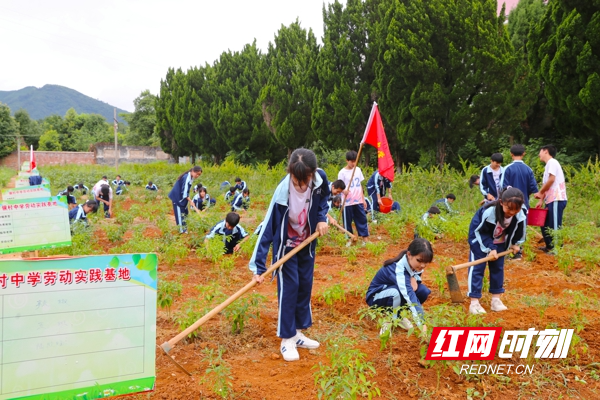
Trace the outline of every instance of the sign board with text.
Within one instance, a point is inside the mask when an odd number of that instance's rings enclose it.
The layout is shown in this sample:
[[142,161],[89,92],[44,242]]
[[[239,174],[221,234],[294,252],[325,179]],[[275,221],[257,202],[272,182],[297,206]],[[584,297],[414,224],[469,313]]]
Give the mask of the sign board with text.
[[16,200],[23,199],[51,197],[51,192],[49,186],[41,184],[43,185],[28,186],[12,188],[2,189],[2,200]]
[[37,400],[70,399],[95,399],[132,394],[153,390],[155,378],[157,254],[126,254],[67,258],[59,259],[11,260],[0,261],[0,400],[17,399]]
[[49,197],[18,200],[3,200],[0,204],[0,254],[28,251],[71,245],[71,234],[68,213],[68,208],[65,196],[57,197]]

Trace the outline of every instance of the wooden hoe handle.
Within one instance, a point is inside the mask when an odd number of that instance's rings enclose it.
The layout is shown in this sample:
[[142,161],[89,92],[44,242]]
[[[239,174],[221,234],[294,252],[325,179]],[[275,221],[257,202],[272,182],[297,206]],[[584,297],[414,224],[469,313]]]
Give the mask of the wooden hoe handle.
[[[475,265],[492,260],[494,259],[490,256],[476,260],[469,262],[453,266],[446,267],[446,275],[452,275],[456,273],[456,271]],[[511,250],[507,250],[497,254],[498,258],[505,256],[514,252]]]

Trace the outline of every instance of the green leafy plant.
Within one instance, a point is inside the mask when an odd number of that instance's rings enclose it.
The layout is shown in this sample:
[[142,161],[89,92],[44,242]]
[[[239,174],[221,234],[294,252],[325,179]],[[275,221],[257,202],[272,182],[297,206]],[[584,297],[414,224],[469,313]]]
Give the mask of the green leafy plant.
[[164,280],[160,280],[158,284],[157,297],[157,303],[160,308],[166,308],[169,319],[170,317],[171,307],[175,298],[180,296],[182,291],[182,284],[178,282],[168,281]]
[[225,399],[233,396],[233,389],[231,369],[222,357],[225,351],[223,347],[219,346],[216,352],[214,349],[208,348],[203,349],[203,361],[209,364],[205,371],[205,374],[200,382],[210,384],[213,392],[216,396]]
[[260,318],[260,309],[262,304],[266,299],[262,294],[254,293],[244,298],[240,299],[233,303],[222,311],[231,324],[231,332],[238,334],[242,332],[249,318]]
[[386,250],[388,245],[385,242],[382,241],[378,242],[368,242],[366,245],[367,250],[375,257],[378,257],[383,254]]
[[340,301],[345,301],[345,293],[343,288],[341,284],[335,284],[327,288],[323,292],[321,296],[323,300],[327,305],[331,307],[335,302]]
[[[176,312],[174,316],[174,320],[177,324],[180,330],[184,330],[188,327],[192,325],[203,316],[205,315],[204,309],[202,303],[196,299],[189,299],[182,305],[180,309]],[[190,338],[195,338],[198,336],[200,328],[192,332],[187,336]]]
[[342,398],[347,399],[368,398],[370,399],[381,394],[376,382],[369,380],[376,376],[376,371],[372,363],[366,361],[366,354],[355,348],[356,342],[348,338],[342,336],[331,340],[326,352],[331,365],[320,363],[312,368],[317,369],[314,375],[315,382],[319,399],[337,399]]

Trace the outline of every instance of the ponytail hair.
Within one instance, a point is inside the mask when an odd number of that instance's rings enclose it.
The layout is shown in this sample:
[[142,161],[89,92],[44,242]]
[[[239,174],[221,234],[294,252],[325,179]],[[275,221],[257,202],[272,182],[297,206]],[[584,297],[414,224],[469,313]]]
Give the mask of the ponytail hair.
[[203,172],[201,167],[199,166],[194,166],[189,170],[181,174],[177,179],[178,180],[182,178],[185,174],[193,172],[198,173],[199,173]]
[[483,207],[486,209],[490,207],[495,207],[495,212],[496,222],[499,223],[502,228],[507,228],[504,224],[505,215],[504,214],[503,205],[505,205],[510,209],[516,209],[520,210],[524,203],[524,196],[521,190],[517,188],[508,186],[509,187],[502,191],[500,193],[497,200],[488,203]]
[[434,255],[432,247],[430,242],[423,238],[417,238],[412,241],[407,249],[402,251],[399,255],[394,258],[384,261],[384,266],[391,264],[396,263],[400,260],[409,252],[410,252],[412,256],[417,256],[418,254],[423,262],[428,263],[432,261]]

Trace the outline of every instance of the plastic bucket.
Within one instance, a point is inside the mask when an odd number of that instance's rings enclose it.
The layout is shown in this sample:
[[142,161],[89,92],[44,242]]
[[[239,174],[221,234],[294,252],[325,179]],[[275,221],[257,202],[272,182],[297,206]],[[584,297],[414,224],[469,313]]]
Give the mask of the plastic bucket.
[[527,219],[527,224],[531,226],[540,226],[540,227],[544,226],[546,218],[548,211],[547,209],[537,208],[530,208],[528,212]]
[[393,204],[393,200],[383,197],[382,199],[381,197],[382,205],[380,205],[379,210],[382,213],[386,214],[390,212]]

